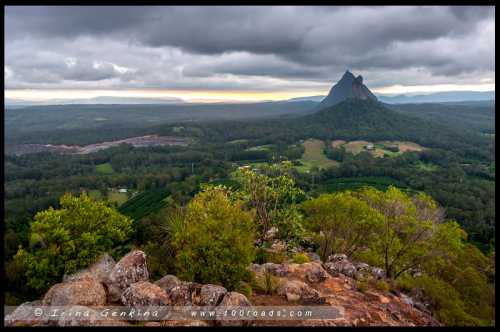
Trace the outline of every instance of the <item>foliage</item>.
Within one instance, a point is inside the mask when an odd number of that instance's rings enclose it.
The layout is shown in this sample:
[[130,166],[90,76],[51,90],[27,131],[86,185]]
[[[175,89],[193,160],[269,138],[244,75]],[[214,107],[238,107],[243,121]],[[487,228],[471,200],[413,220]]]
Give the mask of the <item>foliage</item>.
[[432,198],[422,193],[412,197],[393,187],[384,192],[368,187],[358,193],[359,199],[365,202],[381,216],[381,223],[373,230],[375,235],[370,241],[366,243],[368,247],[362,255],[365,259],[377,266],[383,266],[388,277],[396,279],[404,272],[420,266],[429,260],[445,260],[454,257],[455,253],[461,249],[464,233],[456,222],[450,221],[444,222],[443,212]]
[[191,202],[187,205],[183,224],[174,232],[173,245],[176,251],[176,264],[177,274],[181,279],[192,280],[203,283],[219,283],[230,289],[235,289],[240,281],[244,279],[247,273],[247,268],[254,258],[254,229],[251,216],[248,212],[243,211],[239,201],[231,202],[227,188],[220,186],[206,188],[195,196]]
[[375,235],[374,230],[382,226],[382,216],[365,202],[349,191],[332,194],[324,194],[314,199],[304,202],[302,206],[307,217],[307,225],[310,230],[314,232],[316,241],[320,246],[319,253],[321,258],[325,261],[330,254],[337,253],[344,253],[350,256],[354,254],[367,244],[374,240]]
[[271,295],[275,294],[280,283],[280,279],[272,274],[268,271],[266,271],[262,274],[255,274],[251,280],[250,284],[251,284],[252,289],[264,294]]
[[246,208],[251,209],[254,213],[254,220],[257,226],[258,238],[262,241],[268,230],[273,226],[282,226],[281,235],[287,237],[284,239],[293,241],[301,237],[302,229],[300,225],[300,216],[290,206],[296,202],[303,194],[302,190],[295,186],[295,182],[289,174],[292,166],[290,162],[283,162],[280,164],[274,164],[263,169],[263,171],[258,173],[246,168],[240,168],[234,175],[235,180],[239,182],[241,189],[236,193],[237,197],[245,202]]
[[242,294],[248,298],[249,298],[252,296],[253,292],[251,285],[248,283],[243,281],[241,282],[240,282],[236,291]]
[[375,282],[375,288],[385,293],[389,292],[390,288],[390,287],[389,283],[381,279]]
[[293,263],[297,264],[301,264],[306,263],[310,261],[309,257],[306,254],[302,253],[297,253],[293,256],[292,261]]
[[93,201],[85,193],[78,197],[68,194],[61,197],[59,210],[51,208],[36,214],[30,228],[31,240],[30,248],[25,249],[20,248],[14,258],[26,268],[27,286],[41,292],[54,283],[59,281],[63,274],[71,273],[92,263],[103,253],[110,250],[118,244],[128,239],[132,232],[132,221],[127,217],[121,215],[113,209],[102,203]]

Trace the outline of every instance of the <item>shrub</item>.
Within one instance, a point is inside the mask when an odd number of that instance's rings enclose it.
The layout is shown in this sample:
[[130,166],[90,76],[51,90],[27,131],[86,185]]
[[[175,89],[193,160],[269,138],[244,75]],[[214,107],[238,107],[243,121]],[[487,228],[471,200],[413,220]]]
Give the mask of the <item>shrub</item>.
[[253,280],[252,278],[251,285],[252,289],[262,293],[270,295],[275,294],[277,289],[279,285],[280,279],[267,271],[264,274],[254,275]]
[[306,263],[310,261],[309,257],[306,254],[302,253],[296,253],[293,257],[292,262],[297,264],[301,264]]
[[187,206],[183,225],[177,227],[173,239],[173,244],[176,254],[175,260],[177,274],[181,279],[206,283],[222,284],[230,290],[235,289],[248,273],[247,269],[255,256],[254,245],[255,239],[252,218],[250,214],[242,210],[240,202],[230,200],[227,189],[223,186],[207,187],[195,196]]
[[382,280],[379,280],[375,282],[375,287],[377,290],[387,293],[385,292],[389,292],[390,288],[390,286],[386,281]]
[[367,291],[368,289],[368,284],[367,282],[363,280],[360,280],[356,282],[356,286],[358,291],[363,293]]
[[251,297],[253,293],[252,288],[250,284],[246,282],[240,282],[236,291],[244,295],[248,298],[250,298]]

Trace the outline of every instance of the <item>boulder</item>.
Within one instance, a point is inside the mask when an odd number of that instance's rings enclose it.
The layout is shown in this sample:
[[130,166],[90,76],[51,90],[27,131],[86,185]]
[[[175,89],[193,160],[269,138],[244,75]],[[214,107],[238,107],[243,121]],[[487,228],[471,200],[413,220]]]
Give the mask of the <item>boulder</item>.
[[337,262],[346,261],[348,260],[347,255],[343,254],[335,254],[328,256],[327,261],[328,262]]
[[[218,312],[217,317],[223,317],[223,315],[226,310],[230,311],[230,308],[251,306],[250,301],[242,294],[235,292],[227,292],[224,296],[221,302],[218,307]],[[249,326],[252,321],[246,320],[231,319],[229,316],[228,319],[222,319],[216,320],[216,325],[221,326]]]
[[321,262],[321,259],[319,255],[313,252],[309,252],[305,254],[309,257],[309,259],[312,261],[317,261]]
[[38,306],[42,305],[42,301],[34,301],[32,302],[26,302],[17,307],[13,312],[9,314],[4,317],[4,323],[6,327],[15,326],[41,326],[46,324],[48,320],[34,315],[34,309]]
[[89,276],[94,278],[103,283],[106,283],[109,275],[116,264],[115,260],[109,255],[105,253],[93,264],[89,267],[81,270],[73,274],[69,275],[64,275],[63,282],[72,281],[84,278]]
[[299,301],[305,304],[321,304],[325,303],[325,298],[320,296],[319,292],[303,282],[298,280],[288,280],[281,284],[278,289],[278,295],[284,296],[288,299],[286,301],[295,302]]
[[376,267],[371,267],[371,272],[372,276],[376,279],[384,279],[386,276],[385,271],[383,269]]
[[106,304],[106,292],[104,286],[97,280],[86,276],[85,278],[63,283],[56,284],[50,288],[43,298],[43,305],[50,306],[65,306],[70,305],[93,306],[97,306]]
[[333,276],[336,277],[340,275],[338,274],[342,274],[352,278],[356,277],[355,276],[357,271],[356,268],[350,261],[346,260],[334,260],[332,261],[324,264],[324,266],[325,270]]
[[264,271],[268,271],[271,274],[275,276],[282,277],[286,276],[288,272],[288,267],[284,264],[266,263],[264,264],[263,265]]
[[129,306],[163,306],[170,305],[171,301],[168,295],[163,289],[156,285],[146,281],[141,281],[131,285],[122,293],[121,297],[121,301],[124,305]]
[[173,305],[182,306],[190,306],[194,304],[199,298],[202,285],[197,283],[191,282],[183,282],[181,281],[178,285],[170,289],[167,294],[171,300]]
[[148,281],[149,277],[146,262],[146,256],[144,252],[136,250],[129,253],[120,260],[113,268],[106,283],[108,287],[109,302],[116,302],[120,299],[122,292],[132,284],[141,281]]
[[328,273],[325,270],[321,265],[320,263],[316,262],[310,262],[312,263],[308,263],[302,264],[302,266],[306,266],[305,276],[308,281],[312,283],[317,283],[321,282],[325,280],[329,277]]
[[99,320],[99,315],[97,311],[92,309],[85,306],[75,305],[65,309],[65,314],[55,320],[55,317],[51,318],[50,325],[61,326],[61,327],[70,326],[95,326],[103,323],[104,322]]
[[196,304],[202,306],[215,306],[219,304],[227,293],[226,288],[218,285],[206,284],[201,287],[200,294],[198,301],[196,301]]
[[176,276],[172,275],[167,275],[162,278],[154,283],[154,284],[158,286],[168,293],[169,293],[171,289],[175,287],[180,285],[182,283]]

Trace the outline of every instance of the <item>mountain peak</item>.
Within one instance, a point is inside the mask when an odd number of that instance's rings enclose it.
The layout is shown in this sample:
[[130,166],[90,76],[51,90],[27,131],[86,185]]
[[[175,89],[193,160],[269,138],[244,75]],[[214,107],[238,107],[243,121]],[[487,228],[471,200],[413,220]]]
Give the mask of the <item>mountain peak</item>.
[[319,107],[322,108],[332,106],[350,98],[365,100],[378,100],[375,96],[363,83],[363,78],[360,74],[356,77],[348,70],[346,70],[342,77],[332,88],[329,93],[327,97],[324,98]]

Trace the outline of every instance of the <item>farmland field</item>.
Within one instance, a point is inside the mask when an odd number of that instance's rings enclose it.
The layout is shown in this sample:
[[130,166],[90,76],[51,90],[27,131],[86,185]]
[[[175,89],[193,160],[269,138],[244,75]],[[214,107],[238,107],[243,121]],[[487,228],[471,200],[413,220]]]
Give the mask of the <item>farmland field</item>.
[[315,139],[307,139],[303,144],[305,150],[300,161],[304,166],[297,166],[297,171],[304,172],[314,167],[322,168],[326,168],[331,167],[338,165],[338,162],[327,158],[324,153],[324,149],[325,145],[323,141]]
[[110,174],[114,172],[113,168],[112,168],[111,164],[107,163],[102,164],[96,165],[96,171],[101,174]]
[[116,202],[118,206],[122,205],[124,203],[128,200],[128,196],[126,193],[122,193],[113,191],[109,192],[108,191],[107,199],[112,202]]

